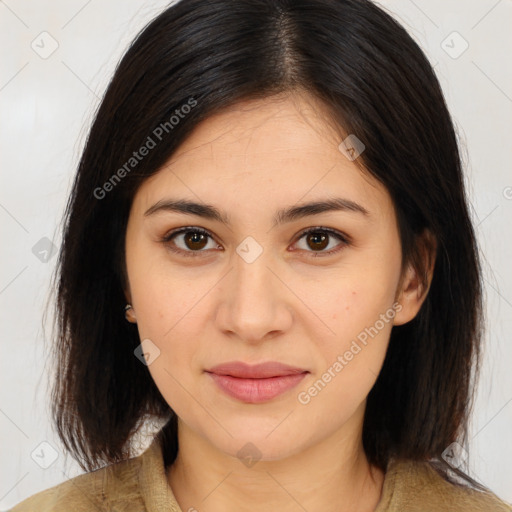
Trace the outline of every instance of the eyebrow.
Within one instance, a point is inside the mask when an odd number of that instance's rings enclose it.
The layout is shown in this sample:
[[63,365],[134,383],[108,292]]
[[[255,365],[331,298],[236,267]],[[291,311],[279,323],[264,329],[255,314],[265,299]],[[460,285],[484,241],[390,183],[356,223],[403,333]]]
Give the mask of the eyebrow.
[[[353,201],[343,198],[334,198],[305,203],[297,206],[293,206],[278,210],[273,220],[275,226],[310,216],[326,212],[337,211],[352,212],[359,213],[365,216],[369,216],[370,212],[363,206]],[[172,199],[162,199],[148,209],[143,216],[149,216],[159,212],[166,211],[182,213],[190,215],[195,215],[207,219],[219,222],[226,225],[230,226],[230,217],[224,212],[211,205],[198,203],[183,199],[176,200]]]

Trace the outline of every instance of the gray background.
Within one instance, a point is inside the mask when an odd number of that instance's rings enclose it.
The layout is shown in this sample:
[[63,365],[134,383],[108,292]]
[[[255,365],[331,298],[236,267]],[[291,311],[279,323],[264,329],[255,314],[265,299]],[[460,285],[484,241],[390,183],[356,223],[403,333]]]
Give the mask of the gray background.
[[[35,1],[23,0],[0,0],[0,33],[2,52],[0,67],[0,107],[3,113],[0,128],[1,187],[0,192],[0,222],[2,235],[0,277],[1,374],[0,399],[0,510],[5,510],[26,497],[82,473],[75,462],[65,456],[49,422],[47,398],[48,377],[47,358],[49,331],[45,339],[42,323],[45,302],[49,297],[49,280],[56,262],[55,251],[60,245],[59,223],[76,165],[92,115],[120,56],[136,33],[166,5],[166,1],[76,0]],[[395,16],[425,50],[439,77],[461,141],[474,220],[485,260],[484,264],[488,321],[483,370],[471,426],[470,473],[505,499],[512,502],[512,444],[510,435],[512,422],[512,346],[510,332],[512,325],[512,250],[510,225],[512,218],[511,128],[512,98],[511,36],[512,0],[391,0],[378,3]]]

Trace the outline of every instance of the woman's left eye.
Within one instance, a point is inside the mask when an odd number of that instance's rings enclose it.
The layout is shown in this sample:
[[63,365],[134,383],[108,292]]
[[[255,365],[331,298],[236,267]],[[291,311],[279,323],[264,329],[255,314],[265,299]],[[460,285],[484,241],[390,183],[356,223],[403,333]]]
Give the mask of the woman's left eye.
[[[161,241],[172,251],[183,255],[195,257],[206,251],[208,244],[208,239],[211,239],[213,249],[218,248],[218,244],[215,243],[211,234],[207,231],[201,228],[195,227],[187,227],[185,228],[180,228],[165,235]],[[295,244],[305,239],[306,248],[300,248],[307,252],[311,252],[313,257],[326,256],[336,253],[351,243],[349,237],[333,229],[320,227],[316,227],[307,229],[301,233]],[[334,245],[334,249],[329,241],[336,237],[340,243]],[[306,247],[313,248],[312,252]],[[324,250],[330,246],[331,250]]]
[[[331,255],[338,252],[344,247],[349,245],[350,241],[349,237],[333,229],[320,227],[310,228],[302,233],[299,239],[299,241],[305,238],[305,243],[310,247],[314,248],[312,256],[314,257]],[[341,242],[334,246],[336,248],[325,251],[323,250],[327,247],[332,246],[328,240],[333,238],[337,238]]]

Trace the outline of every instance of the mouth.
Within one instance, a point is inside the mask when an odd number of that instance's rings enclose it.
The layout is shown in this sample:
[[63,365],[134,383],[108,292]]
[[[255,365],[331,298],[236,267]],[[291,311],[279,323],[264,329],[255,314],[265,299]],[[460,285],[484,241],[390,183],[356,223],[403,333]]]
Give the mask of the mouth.
[[213,374],[230,376],[240,378],[252,378],[257,379],[262,378],[281,377],[300,374],[308,371],[306,369],[292,366],[278,362],[273,361],[252,365],[242,362],[234,361],[217,365],[206,371]]
[[267,402],[293,388],[310,372],[302,368],[295,367],[276,362],[270,362],[252,365],[241,362],[232,362],[219,365],[205,371],[212,379],[219,389],[232,398],[247,403],[260,403]]

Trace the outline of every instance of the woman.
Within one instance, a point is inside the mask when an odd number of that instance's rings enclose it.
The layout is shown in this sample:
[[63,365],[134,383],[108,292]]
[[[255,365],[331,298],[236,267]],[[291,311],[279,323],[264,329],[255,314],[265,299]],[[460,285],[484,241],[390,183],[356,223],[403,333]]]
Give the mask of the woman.
[[[456,136],[439,84],[427,59],[403,28],[374,4],[365,0],[262,0],[222,1],[184,0],[168,8],[142,31],[119,64],[92,125],[70,198],[58,271],[57,378],[52,396],[54,418],[63,443],[87,473],[35,495],[15,507],[14,511],[102,510],[133,511],[327,510],[388,512],[398,510],[508,510],[512,508],[459,469],[464,460],[468,413],[478,367],[482,321],[481,276],[474,230],[469,217]],[[143,454],[135,456],[134,437],[145,421],[158,419],[165,423]]]

